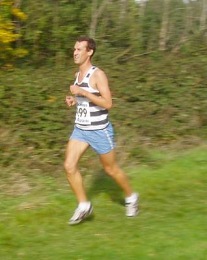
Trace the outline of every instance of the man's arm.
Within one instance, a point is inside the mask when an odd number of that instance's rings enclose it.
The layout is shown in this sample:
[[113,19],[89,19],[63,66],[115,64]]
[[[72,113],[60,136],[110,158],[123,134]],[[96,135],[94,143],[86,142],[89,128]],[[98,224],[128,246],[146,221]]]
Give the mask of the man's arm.
[[97,96],[87,91],[82,89],[77,86],[73,85],[70,86],[70,90],[72,94],[77,95],[81,95],[87,97],[90,101],[99,106],[105,108],[109,110],[112,106],[112,99],[111,94],[108,83],[108,80],[105,74],[102,70],[98,69],[97,69],[92,76],[91,83],[92,86],[100,92],[100,96]]

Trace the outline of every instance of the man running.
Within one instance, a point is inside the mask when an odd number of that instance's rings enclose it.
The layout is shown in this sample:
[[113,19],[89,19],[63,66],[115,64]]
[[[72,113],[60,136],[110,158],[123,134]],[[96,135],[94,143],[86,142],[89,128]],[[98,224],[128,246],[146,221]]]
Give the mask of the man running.
[[70,86],[71,95],[66,96],[66,102],[69,107],[76,105],[76,116],[74,129],[70,137],[66,150],[66,156],[64,165],[66,172],[68,181],[78,201],[78,206],[68,224],[77,224],[79,223],[92,214],[93,208],[91,202],[88,200],[84,186],[82,177],[78,167],[78,163],[81,157],[89,146],[98,154],[101,163],[106,173],[113,178],[123,191],[125,196],[126,216],[133,217],[138,214],[138,194],[133,191],[130,185],[126,174],[121,170],[116,161],[115,154],[115,148],[113,128],[108,117],[108,110],[110,110],[112,106],[112,99],[107,77],[101,69],[92,65],[91,59],[96,51],[96,44],[94,40],[88,37],[79,37],[74,46],[74,62],[79,68],[74,84]]

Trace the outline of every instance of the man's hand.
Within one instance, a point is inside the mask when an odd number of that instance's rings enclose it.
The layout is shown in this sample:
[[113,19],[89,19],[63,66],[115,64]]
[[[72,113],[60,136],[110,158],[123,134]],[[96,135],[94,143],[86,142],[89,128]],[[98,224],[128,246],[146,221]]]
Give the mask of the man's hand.
[[74,95],[80,95],[84,96],[85,92],[85,91],[80,88],[79,86],[75,85],[71,85],[70,88],[71,93]]
[[73,96],[66,96],[65,102],[66,102],[69,107],[74,106],[76,104],[76,100],[75,99]]

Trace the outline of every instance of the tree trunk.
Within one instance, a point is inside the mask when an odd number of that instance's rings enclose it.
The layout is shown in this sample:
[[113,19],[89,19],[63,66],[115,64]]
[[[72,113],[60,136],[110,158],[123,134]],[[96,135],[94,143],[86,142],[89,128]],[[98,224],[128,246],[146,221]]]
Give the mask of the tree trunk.
[[138,48],[141,49],[143,48],[143,27],[145,12],[147,1],[146,0],[139,3],[139,7],[138,12],[139,12],[138,25],[138,34],[137,38],[138,44]]
[[202,3],[202,10],[200,20],[200,31],[202,32],[206,30],[206,26],[207,14],[207,0],[203,0]]
[[54,1],[53,8],[53,39],[54,43],[55,57],[55,64],[57,67],[61,65],[62,65],[62,60],[63,58],[61,52],[61,42],[58,36],[59,22],[60,17],[59,6],[59,1]]
[[95,38],[97,26],[98,20],[101,16],[103,13],[106,6],[109,2],[108,0],[103,0],[101,4],[98,6],[97,0],[93,0],[92,7],[92,14],[90,27],[89,34],[90,37]]
[[190,3],[186,3],[185,15],[184,20],[185,24],[184,31],[183,31],[179,41],[176,44],[172,50],[173,53],[175,53],[179,50],[183,43],[185,43],[189,38],[189,34],[193,27],[193,23],[192,19],[193,17],[191,4]]
[[[20,23],[15,17],[13,21],[13,22],[15,26],[15,33],[19,35],[21,34],[21,28]],[[20,9],[21,7],[22,0],[15,0],[13,4],[13,7],[16,8]],[[21,37],[17,39],[15,43],[16,47],[21,47],[22,44]]]
[[126,14],[127,0],[120,0],[120,4],[121,8],[120,13],[120,21],[124,21],[123,20]]
[[159,49],[159,50],[163,51],[166,50],[167,36],[168,31],[169,15],[169,8],[170,0],[164,0],[164,8],[162,18],[162,22],[160,32]]
[[192,12],[192,8],[190,3],[188,3],[187,5],[186,3],[186,8],[185,23],[185,27],[184,32],[181,38],[181,41],[180,42],[182,43],[188,40],[190,30],[192,29],[192,16],[193,18]]
[[139,17],[142,18],[144,17],[145,10],[147,2],[148,1],[143,1],[139,3]]

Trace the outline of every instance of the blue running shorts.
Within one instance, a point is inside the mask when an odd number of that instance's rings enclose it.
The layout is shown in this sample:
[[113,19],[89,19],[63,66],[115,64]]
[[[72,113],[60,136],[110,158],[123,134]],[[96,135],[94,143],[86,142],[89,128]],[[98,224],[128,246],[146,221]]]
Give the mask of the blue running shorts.
[[80,129],[75,126],[73,131],[70,137],[70,140],[78,140],[87,143],[94,149],[97,154],[105,154],[109,152],[113,149],[115,148],[114,135],[113,127],[110,122],[109,124],[106,128],[99,130],[84,130]]

